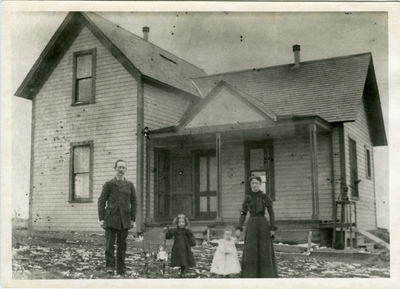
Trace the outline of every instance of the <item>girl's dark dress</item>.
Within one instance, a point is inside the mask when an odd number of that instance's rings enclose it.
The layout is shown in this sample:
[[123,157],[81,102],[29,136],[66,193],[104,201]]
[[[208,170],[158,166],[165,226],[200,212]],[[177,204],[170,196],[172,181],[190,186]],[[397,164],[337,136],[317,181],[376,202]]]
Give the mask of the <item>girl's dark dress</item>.
[[186,228],[173,228],[168,230],[166,234],[166,238],[169,239],[174,238],[174,241],[172,249],[171,258],[171,267],[181,266],[188,267],[192,267],[196,266],[195,261],[193,254],[191,250],[191,246],[195,246],[196,242],[193,234],[191,230]]
[[[268,195],[264,194],[262,191],[254,192],[251,191],[248,195],[247,193],[243,202],[241,214],[237,228],[241,230],[246,217],[247,212],[250,212],[250,217],[246,229],[242,262],[242,278],[278,278],[276,262],[272,241],[270,234],[271,228],[275,231],[274,220],[274,214],[272,206],[272,202]],[[270,217],[271,227],[265,216],[265,208],[267,208]]]

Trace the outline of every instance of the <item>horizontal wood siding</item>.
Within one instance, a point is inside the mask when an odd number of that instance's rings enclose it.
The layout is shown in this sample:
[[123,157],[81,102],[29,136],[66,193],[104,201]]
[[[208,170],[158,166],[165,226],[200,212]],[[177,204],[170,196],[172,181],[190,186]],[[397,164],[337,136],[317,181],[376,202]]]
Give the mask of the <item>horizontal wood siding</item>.
[[300,138],[296,138],[274,139],[274,153],[276,201],[274,205],[276,220],[311,220],[312,214],[312,199],[311,176],[310,145],[308,137]]
[[[357,219],[358,227],[364,229],[373,229],[377,227],[376,206],[376,199],[374,185],[374,164],[372,143],[368,129],[368,126],[364,104],[362,105],[358,114],[357,120],[353,123],[344,123],[346,160],[346,183],[350,184],[350,170],[349,145],[348,140],[349,136],[356,141],[357,149],[357,161],[358,179],[362,181],[358,184],[359,199],[357,202]],[[371,156],[372,178],[368,179],[366,176],[366,167],[365,146],[370,149]]]
[[[32,190],[33,198],[31,206],[34,230],[63,230],[82,231],[99,230],[97,211],[97,200],[100,194],[103,184],[114,176],[114,162],[121,157],[127,162],[128,170],[125,176],[135,183],[136,179],[136,82],[131,76],[94,36],[88,29],[84,28],[36,97],[33,106],[35,118],[33,127],[34,135],[32,143],[34,147],[33,155]],[[88,203],[69,203],[70,146],[71,142],[79,142],[93,140],[93,201]],[[95,104],[71,106],[72,94],[73,53],[78,51],[97,48],[96,73],[96,91]]]
[[145,98],[144,101],[145,124],[150,130],[153,130],[178,124],[179,121],[190,104],[192,102],[187,98],[147,84],[145,84],[144,91]]

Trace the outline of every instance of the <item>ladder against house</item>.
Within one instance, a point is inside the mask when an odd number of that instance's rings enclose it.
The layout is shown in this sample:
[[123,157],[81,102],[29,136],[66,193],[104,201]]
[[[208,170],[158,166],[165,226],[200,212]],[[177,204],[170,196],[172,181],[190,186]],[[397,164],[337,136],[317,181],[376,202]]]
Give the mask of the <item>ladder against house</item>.
[[[335,202],[334,219],[333,233],[332,244],[332,248],[340,249],[344,249],[349,247],[352,249],[357,247],[357,219],[356,202],[348,200],[344,200]],[[340,207],[340,219],[338,222],[338,210]]]

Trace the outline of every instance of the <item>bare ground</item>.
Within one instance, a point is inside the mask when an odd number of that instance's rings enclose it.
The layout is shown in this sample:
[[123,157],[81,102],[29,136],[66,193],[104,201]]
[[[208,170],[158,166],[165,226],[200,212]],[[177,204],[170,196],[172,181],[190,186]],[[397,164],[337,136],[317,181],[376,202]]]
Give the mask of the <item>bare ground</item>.
[[[129,236],[126,263],[128,267],[128,273],[124,276],[107,274],[104,269],[104,246],[105,240],[102,234],[71,235],[63,237],[58,236],[53,238],[48,236],[25,237],[14,233],[13,242],[13,258],[12,262],[13,276],[14,280],[61,279],[131,279],[144,278],[148,279],[161,278],[178,278],[179,268],[170,268],[166,265],[165,274],[162,274],[163,264],[155,262],[154,256],[149,253],[145,254],[143,239]],[[325,254],[311,255],[276,252],[279,276],[281,278],[390,278],[390,264],[387,252],[381,256],[372,254],[371,257],[357,258],[350,254],[346,255],[340,254]],[[188,270],[187,278],[219,278],[223,277],[210,273],[211,262],[216,248],[209,245],[201,246],[192,247],[197,263],[196,267]],[[238,251],[240,260],[242,254],[242,250],[239,246]],[[239,275],[234,275],[229,278],[239,278]]]

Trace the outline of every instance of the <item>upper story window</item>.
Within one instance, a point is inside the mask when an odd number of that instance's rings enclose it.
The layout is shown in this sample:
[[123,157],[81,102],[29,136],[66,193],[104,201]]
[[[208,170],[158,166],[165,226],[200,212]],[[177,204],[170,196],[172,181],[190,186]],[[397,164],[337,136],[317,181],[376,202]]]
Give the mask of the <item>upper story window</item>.
[[96,49],[84,50],[86,51],[75,52],[73,56],[73,94],[72,105],[94,103],[95,99],[95,82],[96,60]]
[[93,141],[86,141],[88,142],[75,143],[71,143],[70,162],[70,174],[71,178],[70,185],[70,191],[69,202],[88,202],[92,201],[92,169]]

